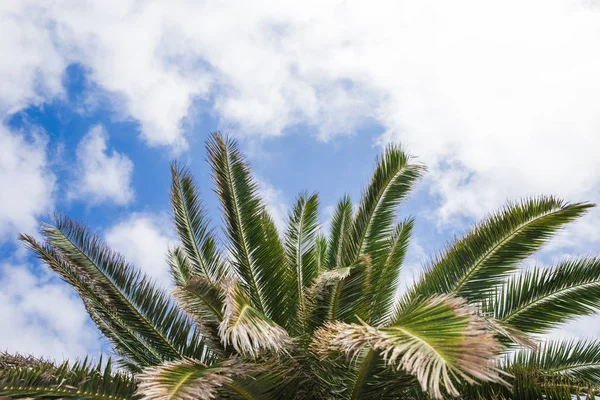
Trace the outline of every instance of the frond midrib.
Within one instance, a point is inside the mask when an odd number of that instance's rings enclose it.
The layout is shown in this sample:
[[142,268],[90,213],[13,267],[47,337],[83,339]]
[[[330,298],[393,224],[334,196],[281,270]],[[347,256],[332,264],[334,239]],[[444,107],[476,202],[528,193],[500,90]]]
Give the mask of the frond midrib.
[[404,164],[398,171],[397,173],[392,176],[389,180],[385,182],[385,187],[383,191],[377,197],[375,206],[371,212],[368,217],[368,223],[366,227],[363,232],[359,241],[360,245],[358,247],[359,250],[358,255],[362,254],[365,249],[364,248],[365,239],[372,229],[372,225],[373,217],[379,209],[381,205],[381,201],[390,189],[392,181],[393,183],[397,177],[404,173],[407,168],[408,170],[409,164]]
[[600,361],[596,361],[598,362],[589,363],[585,363],[574,365],[572,365],[544,370],[542,370],[546,373],[558,373],[566,371],[572,371],[577,370],[582,368],[595,367],[600,367]]
[[304,215],[306,211],[307,201],[305,201],[302,207],[299,220],[298,231],[298,235],[296,249],[296,267],[297,279],[299,295],[300,307],[302,308],[304,307],[303,288],[303,279],[302,272],[303,266],[302,261],[301,246],[303,237]]
[[107,280],[109,284],[116,292],[119,297],[127,304],[131,307],[138,317],[154,332],[181,358],[184,357],[164,336],[138,309],[122,292],[114,283],[113,281],[101,268],[97,267],[95,262],[84,252],[80,250],[71,240],[68,236],[63,233],[62,231],[58,230],[65,239],[74,247],[78,249],[80,254],[82,254],[92,265],[96,266],[96,268]]
[[243,227],[246,226],[242,224],[241,216],[238,205],[237,189],[231,172],[230,150],[226,144],[226,163],[227,179],[232,189],[232,193],[234,210],[240,231],[244,253],[245,258],[251,273],[251,283],[256,291],[260,309],[264,314],[265,312],[262,296],[255,278],[254,263],[250,260],[250,256],[248,248],[247,239]]
[[185,216],[184,220],[185,220],[188,231],[190,234],[190,238],[193,245],[196,256],[200,262],[203,270],[208,280],[213,284],[212,278],[210,274],[204,258],[201,254],[199,247],[194,234],[193,233],[194,231],[192,227],[190,216],[187,209],[186,204],[187,204],[179,176],[179,173],[177,173],[177,184],[179,193],[181,197],[182,204]]
[[501,246],[514,237],[520,233],[523,229],[539,220],[548,216],[562,211],[562,208],[557,208],[553,210],[542,214],[520,225],[510,234],[499,241],[490,249],[482,256],[477,261],[467,274],[459,281],[452,292],[458,292],[462,287],[469,279],[480,267],[483,263],[487,259],[497,251]]
[[600,281],[596,281],[590,282],[571,287],[564,288],[554,292],[541,296],[526,304],[521,306],[504,317],[501,321],[505,322],[509,322],[509,320],[517,316],[519,313],[524,312],[529,308],[535,305],[540,302],[545,302],[551,300],[552,297],[556,297],[564,293],[573,291],[585,288],[589,286],[600,286]]
[[189,378],[189,377],[193,375],[194,371],[189,372],[183,376],[174,388],[172,392],[167,399],[171,400],[175,399],[175,397],[178,393],[181,387]]

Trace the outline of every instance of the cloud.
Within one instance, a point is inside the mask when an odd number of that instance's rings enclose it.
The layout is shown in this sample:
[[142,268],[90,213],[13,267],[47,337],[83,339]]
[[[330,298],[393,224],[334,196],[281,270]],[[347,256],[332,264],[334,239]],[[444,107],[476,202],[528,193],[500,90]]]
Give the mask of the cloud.
[[37,218],[48,212],[53,208],[54,202],[55,177],[49,168],[46,152],[46,141],[43,134],[32,131],[29,135],[22,132],[12,132],[0,123],[0,188],[0,205],[0,241],[15,239],[18,232],[34,232],[37,227]]
[[89,354],[100,354],[103,342],[98,340],[100,334],[92,325],[81,301],[72,289],[62,282],[53,280],[46,274],[34,274],[29,266],[1,263],[0,268],[0,317],[5,322],[0,332],[0,351],[19,352],[42,357],[49,357],[58,361],[68,358],[82,358]]
[[[34,98],[31,87],[53,88],[40,93],[57,94],[56,71],[70,61],[85,64],[93,80],[120,99],[125,113],[141,122],[142,136],[151,145],[185,146],[184,124],[192,116],[196,99],[208,100],[223,125],[257,136],[278,135],[297,123],[315,126],[321,140],[350,133],[366,121],[377,121],[385,131],[379,142],[400,140],[431,166],[430,187],[441,203],[439,215],[446,222],[457,216],[480,217],[511,197],[550,192],[577,199],[600,197],[595,188],[600,182],[600,161],[593,150],[600,146],[600,106],[597,95],[600,90],[600,54],[595,50],[600,31],[600,11],[586,3],[563,0],[507,1],[491,5],[472,0],[408,2],[344,3],[325,5],[320,2],[304,2],[292,5],[266,0],[257,5],[234,1],[216,4],[124,1],[112,8],[104,2],[84,2],[64,0],[47,7],[38,2],[15,2],[2,18],[14,25],[17,36],[26,38],[17,50],[7,47],[7,56],[17,67],[2,72],[3,81],[24,81],[22,94],[9,97],[13,108]],[[28,57],[43,45],[52,62],[43,57]]]
[[29,6],[22,2],[9,0],[0,3],[0,48],[3,54],[3,60],[0,64],[0,77],[2,81],[2,93],[0,97],[0,117],[23,108],[31,104],[39,104],[54,96],[60,96],[64,92],[61,81],[63,72],[67,65],[67,61],[57,48],[52,37],[52,32],[47,25],[47,17],[39,12],[38,8]]
[[123,254],[127,261],[144,271],[160,285],[169,288],[171,280],[166,260],[167,249],[175,245],[176,239],[168,217],[164,215],[157,215],[145,213],[134,213],[125,219],[108,228],[104,235],[108,245]]
[[69,194],[71,198],[88,200],[92,204],[110,201],[120,205],[128,204],[134,199],[134,192],[131,186],[131,178],[133,170],[133,163],[128,157],[113,150],[109,152],[107,148],[108,134],[102,126],[98,125],[91,129],[81,140],[76,149],[77,164],[76,177],[71,185]]

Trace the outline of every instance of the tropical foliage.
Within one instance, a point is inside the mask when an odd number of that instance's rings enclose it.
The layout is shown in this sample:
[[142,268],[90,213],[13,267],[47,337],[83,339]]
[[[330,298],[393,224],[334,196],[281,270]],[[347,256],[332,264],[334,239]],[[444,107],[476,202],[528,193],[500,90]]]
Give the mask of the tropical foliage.
[[553,197],[537,197],[506,205],[435,256],[416,283],[403,296],[397,296],[398,279],[414,225],[413,218],[400,219],[397,210],[422,175],[425,168],[397,146],[388,146],[376,163],[375,172],[356,207],[347,195],[335,207],[327,237],[319,225],[319,200],[317,194],[300,194],[290,211],[286,231],[279,233],[266,208],[255,180],[235,141],[216,133],[207,142],[208,159],[223,216],[224,240],[213,229],[189,171],[174,163],[171,193],[174,225],[181,242],[167,254],[173,283],[172,296],[110,249],[88,229],[61,215],[41,229],[43,241],[23,234],[22,240],[55,272],[76,290],[94,323],[113,346],[117,367],[108,362],[55,363],[23,356],[0,354],[0,398],[149,399],[314,399],[425,398],[570,399],[575,395],[592,396],[600,390],[600,341],[542,341],[539,335],[578,316],[592,314],[600,308],[600,258],[589,258],[567,261],[554,267],[522,269],[520,263],[542,247],[560,229],[584,214],[593,205],[585,203],[570,204]]

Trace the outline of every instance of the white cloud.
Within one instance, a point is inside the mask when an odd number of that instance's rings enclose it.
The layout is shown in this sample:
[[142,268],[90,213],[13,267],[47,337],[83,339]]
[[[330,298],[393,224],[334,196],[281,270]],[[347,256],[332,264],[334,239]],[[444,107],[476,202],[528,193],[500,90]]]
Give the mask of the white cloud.
[[47,27],[47,17],[39,12],[38,8],[29,6],[22,2],[9,0],[0,2],[0,46],[3,56],[0,66],[0,77],[2,81],[2,92],[0,96],[0,117],[8,113],[13,112],[32,104],[38,104],[52,96],[62,95],[63,91],[61,79],[64,70],[67,64],[64,56],[60,54],[53,40],[51,31]]
[[133,170],[133,163],[128,157],[113,150],[109,152],[107,148],[108,134],[102,126],[98,125],[91,129],[81,140],[76,149],[77,165],[76,176],[70,187],[69,194],[71,198],[88,200],[92,204],[110,201],[122,205],[129,203],[134,199],[134,193],[130,183]]
[[37,218],[52,210],[54,200],[55,176],[49,169],[46,153],[46,141],[41,134],[26,135],[22,133],[12,132],[0,123],[0,189],[0,241],[15,239],[19,232],[33,233],[37,228]]
[[102,350],[102,342],[98,340],[100,334],[92,325],[82,303],[74,291],[62,282],[51,280],[47,274],[34,274],[27,266],[2,263],[0,267],[0,320],[4,321],[0,334],[0,351],[18,352],[43,357],[49,357],[58,361],[68,358],[81,358],[89,354],[99,354]]
[[[600,182],[600,162],[594,151],[600,146],[600,105],[597,94],[600,90],[600,54],[596,49],[600,31],[600,11],[586,3],[561,0],[508,1],[491,4],[473,0],[408,2],[342,3],[303,2],[292,4],[266,0],[259,3],[231,2],[207,4],[182,1],[118,2],[119,7],[102,2],[61,1],[48,6],[35,1],[15,3],[2,19],[29,22],[13,26],[19,36],[31,36],[16,50],[4,45],[17,67],[1,72],[3,81],[26,81],[12,108],[32,99],[30,87],[51,87],[50,94],[58,93],[56,71],[69,60],[86,64],[98,85],[119,95],[126,113],[140,121],[144,138],[152,145],[185,146],[181,125],[191,114],[194,98],[214,98],[214,109],[224,125],[238,127],[249,134],[278,135],[285,128],[299,122],[317,125],[321,139],[351,131],[371,117],[386,129],[380,141],[401,140],[431,166],[430,186],[443,203],[439,215],[446,220],[462,215],[480,217],[510,197],[552,192],[574,199],[600,197],[595,188]],[[58,48],[63,58],[46,64],[46,57],[26,57],[43,45],[53,61]],[[44,85],[32,85],[33,76]]]
[[142,213],[134,213],[125,219],[108,228],[104,235],[107,243],[110,247],[120,252],[130,262],[156,280],[161,286],[166,287],[170,286],[170,275],[166,260],[167,249],[176,243],[176,239],[171,227],[172,225],[167,216]]

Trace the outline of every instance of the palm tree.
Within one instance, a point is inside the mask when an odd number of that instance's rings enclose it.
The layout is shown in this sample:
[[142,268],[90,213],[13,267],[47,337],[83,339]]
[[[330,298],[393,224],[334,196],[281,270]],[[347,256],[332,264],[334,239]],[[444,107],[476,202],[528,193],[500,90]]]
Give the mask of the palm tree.
[[561,227],[583,215],[593,205],[585,203],[570,204],[552,197],[537,197],[506,205],[434,257],[417,282],[403,296],[396,296],[399,275],[413,227],[413,218],[399,219],[396,211],[423,173],[425,168],[395,145],[387,147],[377,162],[375,171],[355,210],[350,197],[344,196],[335,208],[328,237],[323,236],[319,224],[319,201],[316,194],[300,194],[290,212],[287,228],[281,236],[268,214],[250,170],[235,141],[216,133],[208,139],[207,150],[225,227],[226,244],[221,245],[210,224],[189,171],[175,163],[172,167],[171,203],[180,245],[167,254],[174,287],[172,298],[84,227],[63,216],[56,216],[52,225],[42,225],[43,243],[25,234],[20,238],[55,272],[78,292],[93,322],[113,346],[117,368],[109,361],[56,364],[43,359],[7,354],[0,355],[0,398],[150,399],[313,399],[426,398],[567,399],[582,395],[593,397],[600,388],[600,341],[542,341],[539,335],[578,316],[594,314],[600,307],[600,258],[570,260],[551,268],[519,269],[520,262],[541,248]]

